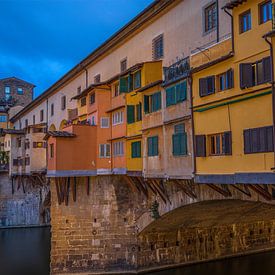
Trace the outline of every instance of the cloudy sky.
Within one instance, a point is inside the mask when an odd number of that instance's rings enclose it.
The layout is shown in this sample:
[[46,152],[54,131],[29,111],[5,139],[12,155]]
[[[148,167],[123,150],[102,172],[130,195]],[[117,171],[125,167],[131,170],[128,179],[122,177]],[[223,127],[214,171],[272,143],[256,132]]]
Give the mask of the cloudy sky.
[[154,0],[0,0],[0,78],[12,76],[16,76],[36,85],[35,92],[35,97],[41,93],[102,43],[111,35],[124,25]]

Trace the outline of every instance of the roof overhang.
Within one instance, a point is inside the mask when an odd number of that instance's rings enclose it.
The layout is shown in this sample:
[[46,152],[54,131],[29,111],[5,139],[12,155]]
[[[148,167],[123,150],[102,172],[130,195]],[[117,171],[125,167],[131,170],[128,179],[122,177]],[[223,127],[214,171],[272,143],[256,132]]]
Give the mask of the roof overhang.
[[244,3],[245,2],[247,2],[247,0],[232,0],[230,1],[221,8],[226,9],[233,9],[238,6]]

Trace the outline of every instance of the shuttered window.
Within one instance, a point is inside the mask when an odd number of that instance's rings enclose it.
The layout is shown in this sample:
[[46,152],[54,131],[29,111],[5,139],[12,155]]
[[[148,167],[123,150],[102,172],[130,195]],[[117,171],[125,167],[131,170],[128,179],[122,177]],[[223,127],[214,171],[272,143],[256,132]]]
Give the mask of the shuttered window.
[[140,103],[136,105],[136,121],[141,121],[142,119],[142,106],[141,101]]
[[225,132],[208,136],[210,149],[209,155],[231,155],[232,153],[232,143],[231,132],[229,131],[227,132]]
[[217,76],[217,78],[218,84],[217,82],[218,87],[218,91],[222,91],[233,88],[234,84],[234,82],[233,77],[234,79],[233,69],[229,69],[228,71],[221,74]]
[[150,113],[155,112],[161,109],[161,92],[158,92],[148,96],[145,95],[144,98],[144,112],[146,113]]
[[273,137],[273,127],[271,126],[266,126],[268,127],[264,127],[249,129],[244,130],[244,153],[247,154],[254,153],[273,152],[274,148],[273,149],[274,144]]
[[119,80],[119,89],[120,93],[127,93],[128,91],[128,76],[126,77],[121,77]]
[[215,76],[210,76],[208,77],[199,79],[199,92],[201,97],[202,97],[215,93]]
[[141,86],[141,71],[137,71],[139,72],[134,73],[133,78],[134,83],[133,84],[133,88],[134,90],[140,88]]
[[158,154],[158,136],[154,136],[152,137],[148,137],[147,140],[147,144],[148,148],[147,152],[149,157],[152,156],[157,156]]
[[182,102],[187,99],[187,82],[186,80],[182,82],[170,87],[166,89],[166,107],[177,104],[177,103]]
[[66,108],[66,96],[62,96],[61,99],[61,110],[65,110]]
[[91,93],[90,96],[90,103],[91,105],[95,103],[95,93]]
[[187,134],[184,129],[184,124],[179,124],[174,127],[174,133],[172,137],[173,154],[174,156],[178,156],[187,155]]
[[141,158],[141,141],[136,141],[138,142],[132,142],[131,145],[131,157],[134,158]]
[[86,106],[86,97],[82,97],[84,98],[81,98],[81,107]]
[[99,154],[100,158],[109,158],[110,156],[110,144],[100,144],[99,147]]
[[206,157],[206,139],[205,135],[196,135],[195,138],[195,153],[196,157]]
[[101,128],[109,128],[109,118],[107,117],[101,117],[100,124]]
[[117,141],[119,142],[114,142],[113,147],[113,155],[116,156],[123,156],[124,154],[124,142],[122,141]]
[[135,121],[135,105],[127,105],[127,123],[130,124],[134,123]]
[[157,60],[163,58],[164,54],[163,38],[163,34],[160,35],[153,39],[152,44],[152,56],[153,60]]
[[240,70],[240,88],[243,89],[266,83],[271,81],[271,61],[270,57],[267,57],[254,63],[241,63],[239,68]]

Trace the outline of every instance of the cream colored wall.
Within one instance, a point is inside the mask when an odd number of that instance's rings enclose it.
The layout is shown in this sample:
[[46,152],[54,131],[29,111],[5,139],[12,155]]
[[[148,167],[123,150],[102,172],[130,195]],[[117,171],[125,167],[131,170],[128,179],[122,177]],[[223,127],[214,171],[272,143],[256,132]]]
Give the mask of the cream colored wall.
[[[127,56],[128,67],[140,62],[149,61],[152,59],[152,40],[158,35],[164,33],[164,54],[163,65],[167,66],[175,62],[177,58],[189,56],[192,50],[205,45],[216,40],[216,30],[206,35],[203,32],[203,7],[209,3],[214,2],[211,0],[195,0],[184,0],[149,25],[141,31],[99,61],[88,68],[88,83],[92,83],[96,74],[100,73],[102,81],[109,79],[120,72],[120,61]],[[85,75],[84,71],[78,77],[72,80],[48,98],[49,105],[48,118],[48,125],[54,124],[58,130],[60,124],[63,119],[67,119],[67,110],[61,110],[60,103],[62,94],[66,95],[67,99],[67,109],[71,109],[76,108],[76,100],[69,101],[77,92],[77,87],[85,87]],[[220,37],[230,33],[230,17],[220,10]],[[39,113],[41,108],[44,108],[46,113],[46,99],[45,101],[23,116],[21,119],[23,125],[26,118],[28,118],[30,126],[32,123],[32,117],[35,113],[37,123],[39,120]],[[50,118],[50,106],[53,101],[55,105],[55,115]],[[218,0],[220,9],[226,2],[226,0]],[[19,120],[15,124],[16,128],[19,129]]]

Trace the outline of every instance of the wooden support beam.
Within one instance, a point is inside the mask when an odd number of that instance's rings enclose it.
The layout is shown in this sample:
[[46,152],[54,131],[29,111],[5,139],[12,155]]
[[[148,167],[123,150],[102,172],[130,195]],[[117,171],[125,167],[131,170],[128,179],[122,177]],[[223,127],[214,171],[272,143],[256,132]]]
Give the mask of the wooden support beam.
[[78,178],[74,177],[74,181],[72,190],[73,192],[73,201],[76,202],[76,191],[77,185],[76,187],[77,183],[77,179]]
[[87,176],[86,181],[86,192],[89,197],[90,191],[90,178],[91,177]]
[[14,193],[14,176],[12,176],[11,178],[12,192],[12,196]]
[[17,176],[17,190],[19,190],[21,185],[21,176]]
[[232,195],[228,187],[229,186],[223,185],[222,184],[220,188],[218,185],[214,184],[207,184],[207,186],[219,193],[225,197],[229,197],[232,196]]
[[160,187],[158,186],[158,182],[153,179],[151,179],[151,181],[156,190],[157,190],[158,194],[166,205],[167,202],[167,199],[165,195],[162,191]]
[[70,179],[69,176],[66,180],[65,178],[65,184],[64,182],[65,188],[65,195],[64,193],[65,201],[65,205],[68,206],[69,201],[69,197],[70,183]]
[[154,195],[158,196],[156,195],[158,195],[158,191],[157,191],[152,183],[148,180],[145,182]]
[[25,193],[25,185],[24,180],[27,181],[28,180],[27,177],[23,177],[22,180],[22,187],[24,195]]
[[56,178],[55,179],[56,190],[58,201],[59,206],[61,203],[61,198],[60,189],[59,180],[60,179]]
[[251,197],[251,193],[249,189],[246,185],[243,185],[243,188],[240,188],[242,187],[235,184],[232,184],[231,187],[236,189],[242,193],[249,197]]
[[259,185],[255,184],[250,184],[248,185],[250,189],[251,189],[258,194],[262,196],[265,200],[269,201],[272,200],[272,196],[269,192],[268,189],[265,188]]
[[137,187],[137,186],[130,177],[126,175],[124,175],[123,178],[128,184],[134,193],[135,192],[142,193],[141,189]]
[[191,186],[184,181],[178,180],[173,180],[177,185],[186,195],[192,199],[198,198],[197,197],[197,196],[194,191],[193,191]]
[[133,179],[140,187],[142,191],[148,200],[149,197],[149,194],[148,189],[146,184],[141,177],[133,177]]

